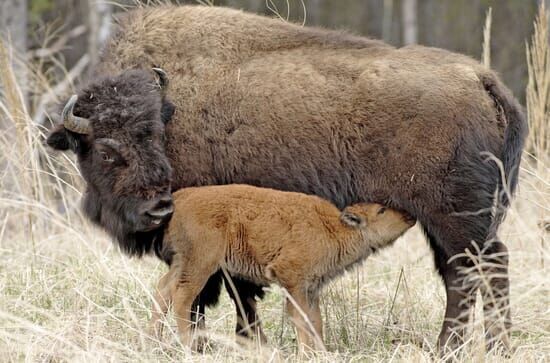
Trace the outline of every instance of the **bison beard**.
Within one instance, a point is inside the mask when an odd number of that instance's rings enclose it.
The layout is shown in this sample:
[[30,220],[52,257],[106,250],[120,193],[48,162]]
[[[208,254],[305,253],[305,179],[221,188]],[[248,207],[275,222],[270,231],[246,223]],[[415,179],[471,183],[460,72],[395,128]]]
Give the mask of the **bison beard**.
[[92,222],[105,229],[114,239],[122,251],[131,256],[140,257],[153,251],[160,258],[170,266],[171,262],[169,253],[160,254],[162,248],[163,228],[159,228],[151,231],[136,231],[130,227],[128,223],[120,216],[125,214],[125,211],[130,211],[138,209],[139,204],[130,198],[120,198],[112,199],[109,204],[105,205],[100,202],[100,195],[88,189],[83,198],[82,207],[84,212]]

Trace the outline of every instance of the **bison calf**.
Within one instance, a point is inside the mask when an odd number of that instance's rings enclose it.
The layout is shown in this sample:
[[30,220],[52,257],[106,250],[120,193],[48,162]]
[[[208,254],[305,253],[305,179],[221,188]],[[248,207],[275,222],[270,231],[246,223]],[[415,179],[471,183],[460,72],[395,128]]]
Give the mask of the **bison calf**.
[[159,319],[168,309],[168,302],[173,302],[179,330],[184,344],[191,343],[191,316],[192,304],[211,275],[223,268],[232,275],[243,277],[259,284],[277,283],[289,292],[291,301],[287,302],[288,312],[297,329],[299,344],[304,346],[322,348],[322,326],[318,298],[321,286],[348,268],[363,260],[378,248],[386,246],[395,240],[415,223],[411,217],[378,204],[362,203],[349,206],[342,212],[331,203],[315,196],[242,185],[227,185],[184,189],[174,194],[175,213],[166,231],[162,254],[171,255],[172,261],[169,272],[159,281],[157,303],[153,318],[153,325],[159,328]]

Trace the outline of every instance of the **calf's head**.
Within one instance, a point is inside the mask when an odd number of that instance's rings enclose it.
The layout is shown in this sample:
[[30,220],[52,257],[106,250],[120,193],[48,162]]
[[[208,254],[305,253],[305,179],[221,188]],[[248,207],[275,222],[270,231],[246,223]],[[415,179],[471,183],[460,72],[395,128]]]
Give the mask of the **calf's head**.
[[166,74],[160,69],[147,70],[129,70],[113,77],[107,77],[94,81],[67,102],[62,111],[62,122],[48,136],[47,143],[57,150],[70,150],[77,154],[78,165],[86,184],[82,208],[90,219],[104,228],[118,241],[122,249],[131,255],[140,255],[151,250],[156,234],[169,219],[173,211],[170,187],[172,169],[164,151],[164,127],[174,112],[174,106],[166,100],[164,95],[167,84]]
[[379,243],[385,243],[390,242],[396,239],[415,224],[416,220],[409,215],[376,203],[359,203],[346,207],[342,212],[340,218],[343,223],[354,228],[360,229],[364,234],[368,238]]

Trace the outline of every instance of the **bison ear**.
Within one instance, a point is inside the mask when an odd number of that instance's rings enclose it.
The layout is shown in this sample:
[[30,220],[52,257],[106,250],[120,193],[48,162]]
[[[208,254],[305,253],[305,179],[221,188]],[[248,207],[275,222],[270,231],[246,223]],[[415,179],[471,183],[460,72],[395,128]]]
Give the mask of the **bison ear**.
[[169,101],[167,100],[163,100],[163,103],[161,109],[161,119],[164,124],[166,124],[171,120],[173,115],[175,111],[175,105]]
[[362,217],[348,210],[345,210],[341,213],[340,218],[341,222],[351,227],[357,227],[361,225],[364,221]]
[[67,151],[70,147],[70,144],[67,133],[63,125],[59,125],[50,133],[45,142],[51,147],[57,150]]
[[86,135],[77,134],[68,130],[62,125],[58,125],[47,137],[46,142],[49,146],[57,150],[65,151],[69,149],[75,153],[81,153],[88,149]]

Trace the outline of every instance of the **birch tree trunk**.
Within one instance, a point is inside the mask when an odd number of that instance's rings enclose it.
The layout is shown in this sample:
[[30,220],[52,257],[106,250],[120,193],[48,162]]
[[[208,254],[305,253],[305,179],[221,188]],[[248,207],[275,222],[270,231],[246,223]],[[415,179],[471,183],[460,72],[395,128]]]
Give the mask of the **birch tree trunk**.
[[321,9],[322,3],[321,5],[321,0],[311,0],[311,1],[307,3],[308,7],[307,6],[306,24],[309,25],[319,25],[321,21],[320,17]]
[[406,45],[412,44],[416,44],[418,40],[417,12],[417,0],[402,0],[402,12],[403,34],[403,44]]
[[88,52],[90,56],[91,70],[99,61],[99,55],[102,47],[110,34],[111,22],[111,14],[112,12],[111,5],[103,1],[89,0],[88,3],[90,13],[89,14],[89,33]]
[[26,51],[26,45],[27,13],[27,0],[2,0],[0,3],[0,31],[5,41],[10,41],[12,46],[19,52],[23,52]]
[[384,0],[383,5],[383,11],[382,34],[382,39],[390,44],[391,40],[393,10],[393,0]]
[[[27,0],[0,0],[0,35],[7,45],[10,45],[16,51],[15,58],[18,58],[24,62],[27,48]],[[27,84],[25,68],[23,62],[13,62],[14,69],[18,83],[22,90],[25,97],[25,89]]]

